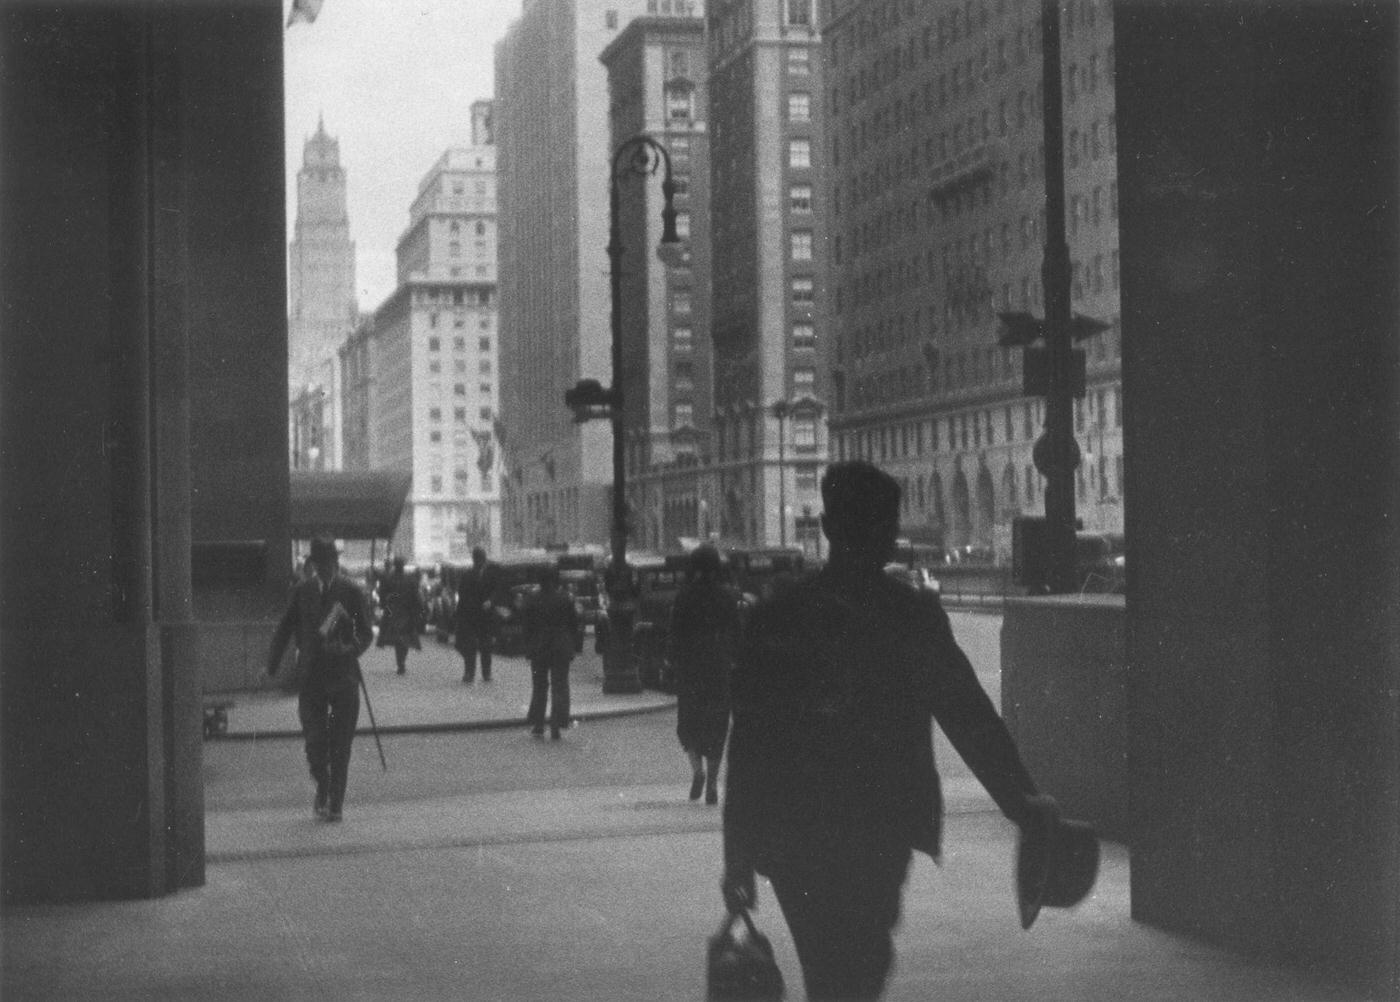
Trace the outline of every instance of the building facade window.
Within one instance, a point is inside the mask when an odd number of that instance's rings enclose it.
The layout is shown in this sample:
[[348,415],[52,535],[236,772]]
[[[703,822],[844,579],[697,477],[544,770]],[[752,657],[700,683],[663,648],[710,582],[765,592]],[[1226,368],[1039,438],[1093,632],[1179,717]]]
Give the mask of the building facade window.
[[688,121],[693,118],[693,110],[694,98],[693,89],[689,86],[676,85],[667,87],[665,99],[668,119],[674,121]]
[[807,415],[793,418],[792,425],[793,445],[795,450],[801,452],[808,452],[815,451],[817,447],[816,419]]
[[803,322],[799,322],[792,325],[792,346],[797,349],[813,349],[817,346],[814,324]]
[[692,427],[694,423],[693,412],[693,404],[686,402],[674,404],[673,411],[673,429]]
[[812,22],[812,0],[787,0],[787,24],[794,26],[810,26]]
[[812,185],[804,183],[791,185],[789,191],[789,210],[796,213],[810,213],[812,209],[812,202],[813,192]]
[[815,368],[803,366],[794,368],[792,373],[793,395],[797,397],[811,396],[815,395]]
[[678,326],[672,330],[672,344],[674,350],[682,352],[690,352],[693,346],[693,329],[689,326]]
[[813,254],[813,233],[809,230],[795,230],[790,235],[790,248],[791,256],[794,261],[811,261]]
[[790,122],[799,123],[805,123],[811,121],[811,95],[806,92],[790,92],[787,96],[787,117]]
[[805,169],[811,167],[811,141],[802,137],[789,140],[788,148],[788,159],[789,167],[795,169]]

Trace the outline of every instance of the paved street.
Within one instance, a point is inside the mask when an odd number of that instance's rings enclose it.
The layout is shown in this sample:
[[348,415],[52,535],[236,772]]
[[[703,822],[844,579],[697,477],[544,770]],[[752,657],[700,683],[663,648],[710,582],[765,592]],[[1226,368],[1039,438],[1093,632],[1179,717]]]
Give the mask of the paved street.
[[[160,900],[11,909],[3,915],[4,999],[437,1000],[643,1000],[704,998],[703,945],[719,920],[720,810],[686,800],[688,766],[674,739],[674,710],[656,709],[582,723],[558,743],[533,739],[521,727],[392,734],[383,739],[390,770],[382,773],[370,737],[357,739],[345,821],[332,826],[313,821],[299,739],[217,740],[205,744],[207,884]],[[954,754],[942,752],[950,815],[943,866],[919,857],[912,871],[889,999],[1182,1002],[1359,1002],[1357,995],[1133,924],[1129,919],[1127,854],[1109,844],[1093,896],[1073,912],[1046,911],[1030,933],[1019,929],[1012,894],[1013,833]],[[432,644],[399,679],[386,652],[372,654],[367,667],[386,710],[424,698],[406,686],[455,694],[461,688],[459,663]],[[954,614],[954,627],[995,697],[999,616]],[[769,891],[761,885],[758,921],[773,939],[793,999],[803,998],[795,956]],[[601,688],[587,659],[575,672],[579,689]],[[498,667],[498,685],[524,666],[507,660]],[[495,697],[478,692],[470,698],[483,708]]]

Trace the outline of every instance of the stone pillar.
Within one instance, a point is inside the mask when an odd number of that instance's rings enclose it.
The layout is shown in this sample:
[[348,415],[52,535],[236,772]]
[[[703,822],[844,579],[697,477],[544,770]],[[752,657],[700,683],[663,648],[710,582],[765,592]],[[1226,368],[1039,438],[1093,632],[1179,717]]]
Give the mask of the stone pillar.
[[6,4],[0,11],[0,107],[4,233],[0,411],[0,550],[0,825],[0,881],[7,901],[156,896],[204,880],[199,640],[192,604],[192,539],[263,540],[266,555],[255,578],[222,585],[257,616],[261,645],[288,571],[280,3],[248,0],[217,7],[124,3],[68,5]]
[[1134,808],[1131,908],[1141,921],[1354,978],[1386,998],[1397,990],[1400,949],[1400,672],[1395,611],[1400,605],[1397,524],[1397,271],[1397,8],[1392,2],[1184,4],[1168,0],[1114,4],[1122,278],[1128,569],[1129,759]]

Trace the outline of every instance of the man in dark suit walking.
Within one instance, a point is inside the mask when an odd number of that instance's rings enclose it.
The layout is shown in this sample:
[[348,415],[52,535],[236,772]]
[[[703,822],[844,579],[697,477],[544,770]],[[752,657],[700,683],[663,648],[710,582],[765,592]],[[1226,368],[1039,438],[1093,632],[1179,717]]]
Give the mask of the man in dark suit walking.
[[330,822],[341,821],[352,743],[358,719],[360,672],[358,659],[371,644],[373,637],[365,596],[355,584],[339,574],[339,558],[334,541],[320,537],[312,541],[310,558],[316,573],[297,585],[274,635],[268,659],[268,674],[275,674],[287,643],[294,638],[304,670],[298,705],[308,764],[316,787],[313,809],[316,817]]
[[883,573],[896,540],[901,493],[897,481],[867,462],[833,463],[823,479],[823,528],[832,548],[826,569],[756,608],[751,619],[732,680],[733,721],[724,814],[724,896],[732,911],[755,904],[755,871],[768,876],[793,937],[810,999],[875,999],[882,993],[893,959],[892,931],[899,919],[903,886],[914,849],[938,856],[943,803],[933,757],[931,718],[936,720],[1003,812],[1020,826],[1032,823],[1036,791],[1008,732],[955,640],[936,594],[915,592]]
[[499,574],[496,566],[488,561],[485,550],[480,546],[472,550],[472,567],[462,574],[458,582],[457,604],[454,620],[454,644],[464,660],[463,684],[471,684],[475,680],[477,655],[480,655],[482,681],[491,681],[492,657],[492,645],[496,624],[495,602],[497,597]]

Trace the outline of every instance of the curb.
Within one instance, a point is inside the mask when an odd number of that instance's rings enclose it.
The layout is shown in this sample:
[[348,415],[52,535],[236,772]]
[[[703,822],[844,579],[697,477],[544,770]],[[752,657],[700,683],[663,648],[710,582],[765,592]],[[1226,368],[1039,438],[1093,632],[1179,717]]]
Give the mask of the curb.
[[[498,718],[485,720],[411,724],[396,724],[377,728],[378,734],[428,734],[513,729],[527,726],[527,719],[522,716],[517,718]],[[669,702],[639,707],[629,707],[577,712],[570,716],[575,723],[640,715],[674,709],[675,701],[673,696]],[[208,737],[205,743],[222,742],[253,741],[272,739],[302,739],[301,730],[277,729],[279,730],[227,732]],[[375,729],[362,726],[356,728],[356,736],[372,735]]]

